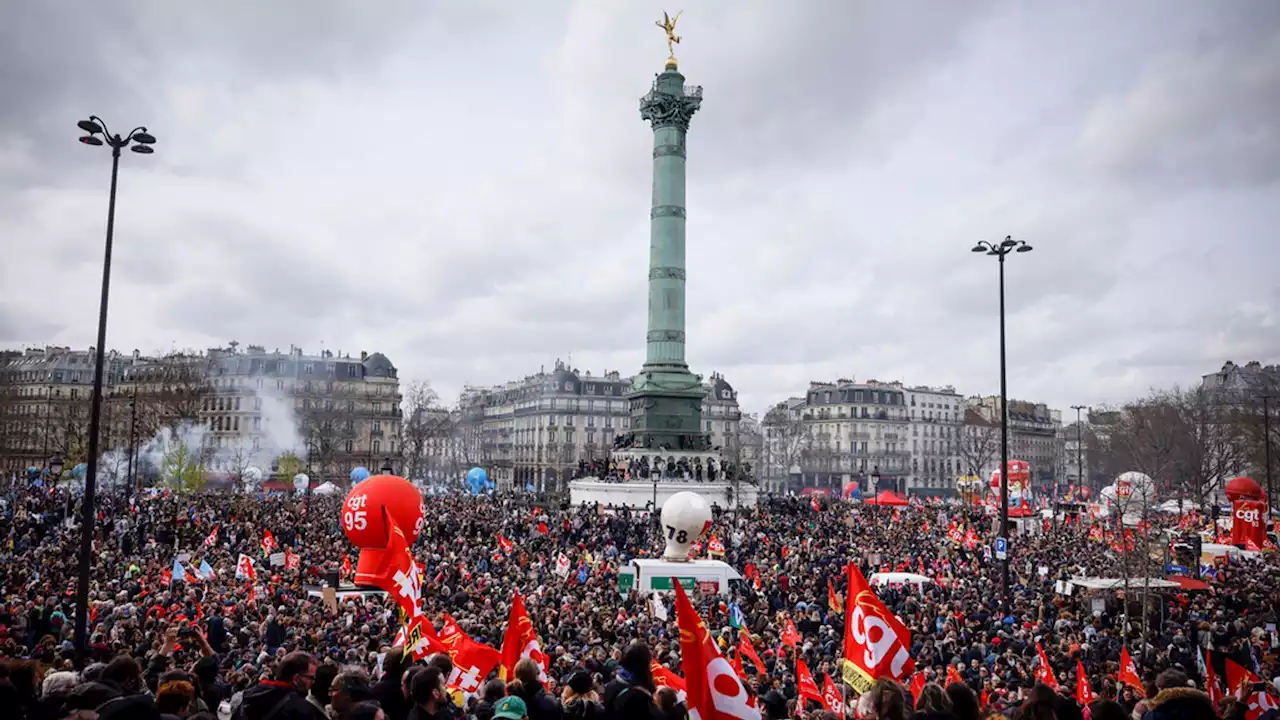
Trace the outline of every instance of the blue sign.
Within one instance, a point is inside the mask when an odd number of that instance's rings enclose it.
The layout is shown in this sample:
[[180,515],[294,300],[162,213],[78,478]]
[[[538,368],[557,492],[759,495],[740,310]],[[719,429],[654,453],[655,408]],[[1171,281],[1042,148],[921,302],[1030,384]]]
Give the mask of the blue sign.
[[999,560],[1007,560],[1007,539],[1003,537],[997,537],[994,542],[994,547],[996,558]]

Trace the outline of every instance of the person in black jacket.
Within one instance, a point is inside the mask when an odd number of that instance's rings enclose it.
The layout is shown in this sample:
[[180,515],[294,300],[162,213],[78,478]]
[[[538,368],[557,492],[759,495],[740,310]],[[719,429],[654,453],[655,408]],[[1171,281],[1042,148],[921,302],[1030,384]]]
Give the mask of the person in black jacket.
[[304,652],[295,652],[286,656],[278,666],[272,680],[260,682],[244,691],[237,720],[326,720],[325,715],[305,698],[314,679],[318,665],[314,657]]
[[593,690],[592,676],[586,670],[577,670],[570,675],[561,699],[562,714],[565,720],[602,720],[604,716],[604,710],[599,697]]
[[641,642],[633,642],[624,651],[614,679],[605,687],[604,705],[607,717],[613,720],[661,720],[664,716],[652,699],[655,687],[651,669],[652,657],[649,647]]
[[520,690],[514,694],[522,699],[525,703],[530,720],[559,720],[562,716],[560,704],[553,696],[547,694],[544,687],[539,679],[540,669],[536,662],[529,658],[523,658],[514,665],[514,676],[520,684]]

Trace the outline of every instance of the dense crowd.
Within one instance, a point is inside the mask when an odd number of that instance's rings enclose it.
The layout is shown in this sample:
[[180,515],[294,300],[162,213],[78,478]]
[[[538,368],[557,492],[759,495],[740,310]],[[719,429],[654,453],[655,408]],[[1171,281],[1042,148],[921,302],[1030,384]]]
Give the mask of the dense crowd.
[[[87,658],[75,658],[72,633],[80,532],[74,498],[59,490],[29,489],[5,495],[0,529],[0,716],[22,720],[71,717],[316,718],[681,718],[687,712],[676,693],[653,683],[649,658],[681,673],[675,611],[659,620],[649,597],[619,594],[617,569],[632,558],[658,555],[663,547],[650,517],[626,511],[533,504],[527,496],[425,496],[426,523],[412,551],[424,571],[423,610],[439,626],[446,612],[477,642],[500,648],[514,590],[520,590],[551,666],[545,674],[524,660],[508,683],[492,678],[466,697],[444,688],[453,666],[446,655],[415,663],[392,643],[400,625],[390,602],[376,595],[342,598],[335,610],[311,590],[356,553],[338,528],[340,498],[198,494],[99,497]],[[1096,720],[1166,712],[1201,698],[1183,685],[1205,689],[1204,649],[1222,678],[1227,659],[1280,686],[1275,625],[1280,607],[1280,565],[1273,554],[1220,567],[1208,591],[1096,593],[1058,583],[1076,576],[1142,575],[1159,564],[1161,541],[1126,551],[1089,539],[1085,523],[1059,523],[1013,543],[1009,606],[1002,610],[1000,565],[988,549],[992,524],[981,507],[923,503],[896,509],[781,498],[717,515],[710,533],[725,545],[724,561],[753,577],[728,595],[691,595],[726,654],[745,633],[767,667],[745,669],[764,717],[835,717],[816,703],[798,698],[795,655],[805,660],[820,685],[825,674],[839,684],[844,616],[829,606],[829,583],[842,596],[845,563],[856,562],[865,574],[896,570],[926,575],[931,583],[878,588],[879,598],[912,630],[911,653],[920,674],[913,698],[899,684],[882,682],[859,698],[846,689],[847,717],[899,718],[1082,717],[1075,698],[1077,659],[1099,700],[1088,710]],[[1121,649],[1127,646],[1145,685],[1141,693],[1116,682]],[[296,567],[271,567],[261,546],[264,530],[299,560]],[[1035,680],[1039,644],[1060,684],[1058,694]],[[255,582],[235,579],[239,554],[258,559]],[[973,528],[983,541],[973,546],[947,538],[951,526]],[[1230,693],[1215,711],[1243,718],[1247,709]],[[794,650],[782,641],[784,615],[802,636]],[[188,580],[162,581],[180,556]],[[566,579],[554,567],[563,554],[574,566]],[[207,564],[214,576],[200,580],[193,570]]]

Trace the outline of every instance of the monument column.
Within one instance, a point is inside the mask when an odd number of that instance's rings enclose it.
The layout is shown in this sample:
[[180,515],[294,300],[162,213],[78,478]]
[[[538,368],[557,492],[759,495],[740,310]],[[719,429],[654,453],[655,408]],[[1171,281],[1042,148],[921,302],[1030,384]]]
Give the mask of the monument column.
[[[701,404],[704,394],[700,377],[689,371],[685,356],[686,242],[686,136],[691,118],[700,107],[702,92],[701,87],[686,87],[672,52],[664,68],[640,102],[641,118],[649,122],[654,134],[652,197],[650,215],[650,248],[648,268],[648,303],[645,363],[633,381],[629,395],[633,446],[657,450],[702,451],[709,448],[702,426]],[[674,35],[675,19],[666,16],[658,25],[666,31],[669,50],[680,40]]]
[[654,133],[653,170],[648,288],[648,313],[646,370],[688,370],[685,358],[685,301],[686,287],[685,246],[686,212],[686,136],[691,118],[700,106],[702,91],[700,87],[684,87],[684,77],[678,70],[674,59],[669,59],[663,73],[658,75],[650,92],[641,99],[641,116],[650,123]]

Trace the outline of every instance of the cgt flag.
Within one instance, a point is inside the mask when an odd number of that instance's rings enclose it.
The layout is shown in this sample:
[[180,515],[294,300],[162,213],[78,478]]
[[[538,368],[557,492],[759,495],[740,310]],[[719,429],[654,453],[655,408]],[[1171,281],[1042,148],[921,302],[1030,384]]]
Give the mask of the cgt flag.
[[696,714],[700,720],[759,720],[761,716],[759,710],[751,706],[751,698],[729,662],[721,656],[705,624],[692,605],[680,584],[675,582],[677,617],[680,635],[681,663],[684,668],[688,707],[691,715]]
[[870,588],[857,566],[851,563],[847,566],[848,588],[845,606],[845,631],[842,674],[844,682],[860,693],[868,692],[877,679],[884,677],[900,681],[914,671],[915,664],[909,653],[911,634],[904,624],[891,614]]

